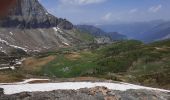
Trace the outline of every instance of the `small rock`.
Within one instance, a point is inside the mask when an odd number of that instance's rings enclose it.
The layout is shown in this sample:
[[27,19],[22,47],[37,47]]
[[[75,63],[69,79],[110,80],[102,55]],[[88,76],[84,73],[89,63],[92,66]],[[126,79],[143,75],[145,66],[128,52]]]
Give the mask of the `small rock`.
[[120,100],[118,97],[114,96],[108,96],[104,97],[104,100]]
[[2,88],[0,88],[0,95],[3,94],[4,94],[4,89]]

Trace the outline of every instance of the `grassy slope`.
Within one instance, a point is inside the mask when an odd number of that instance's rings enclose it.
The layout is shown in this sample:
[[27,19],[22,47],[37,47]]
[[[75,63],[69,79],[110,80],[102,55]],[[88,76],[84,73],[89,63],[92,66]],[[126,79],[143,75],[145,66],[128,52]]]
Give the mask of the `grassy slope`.
[[72,29],[74,30],[69,31],[70,34],[83,41],[87,43],[95,42],[94,41],[94,36],[93,36],[87,32],[80,32],[80,31],[76,29]]
[[[150,44],[145,45],[139,41],[130,40],[126,41],[116,42],[112,44],[99,47],[100,48],[94,48],[96,46],[90,46],[86,49],[80,50],[80,47],[66,48],[61,49],[54,52],[51,52],[40,54],[36,57],[30,58],[26,60],[22,68],[18,70],[21,75],[19,74],[21,76],[26,73],[29,74],[34,75],[54,77],[65,78],[71,77],[88,76],[92,76],[109,79],[129,82],[136,83],[140,83],[144,85],[159,87],[170,89],[170,53],[170,49],[169,40],[165,41],[157,42]],[[93,49],[88,48],[93,47]]]
[[[169,86],[170,78],[169,80],[170,64],[170,51],[169,44],[167,45],[160,45],[153,44],[145,45],[138,41],[130,40],[132,41],[127,41],[119,42],[93,50],[80,51],[75,53],[71,52],[69,52],[62,54],[57,54],[57,55],[56,59],[42,67],[41,74],[48,75],[46,76],[61,77],[68,77],[89,76],[93,76],[122,81],[127,81],[141,83],[148,85],[163,86]],[[163,44],[167,44],[165,43],[163,42]]]

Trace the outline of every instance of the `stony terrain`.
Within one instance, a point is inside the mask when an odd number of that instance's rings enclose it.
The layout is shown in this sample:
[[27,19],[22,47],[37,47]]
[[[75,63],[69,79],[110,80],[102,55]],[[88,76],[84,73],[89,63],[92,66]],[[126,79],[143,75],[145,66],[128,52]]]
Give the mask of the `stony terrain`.
[[[53,78],[57,80],[59,78],[74,78],[72,79],[66,79],[66,82],[80,80],[88,81],[86,78],[82,79],[73,79],[76,77],[95,77],[112,80],[135,83],[158,88],[170,89],[170,53],[170,40],[157,42],[152,44],[143,44],[142,42],[133,40],[115,42],[109,45],[97,44],[95,42],[101,43],[110,42],[110,38],[100,37],[95,40],[93,35],[78,30],[68,21],[66,19],[58,18],[48,13],[46,9],[36,0],[15,0],[15,4],[0,21],[0,83],[8,83],[21,81],[23,79],[35,77],[48,78]],[[49,92],[35,92],[29,93],[27,92],[10,95],[3,94],[3,89],[0,89],[0,100],[71,100],[170,100],[170,94],[162,92],[145,90],[136,90],[118,91],[110,90],[104,87],[97,87],[95,88],[87,89],[87,88],[76,90],[57,90]],[[110,34],[116,34],[111,38],[123,38],[117,33],[107,33]],[[22,58],[26,58],[24,62]],[[97,80],[92,78],[95,82]],[[87,45],[83,44],[90,43]],[[17,68],[17,70],[13,69]]]
[[51,49],[67,46],[71,46],[77,44],[78,44],[82,41],[72,33],[73,28],[73,24],[65,19],[59,18],[56,17],[47,12],[47,10],[40,4],[38,0],[14,0],[16,1],[11,8],[12,9],[9,9],[7,13],[4,17],[0,19],[0,52],[4,52],[7,53],[11,52],[11,47],[12,49],[14,48],[21,49],[27,52],[38,52]]
[[32,92],[34,93],[25,92],[17,94],[11,95],[6,95],[2,94],[2,90],[0,90],[0,100],[169,100],[170,98],[170,94],[168,93],[158,92],[154,91],[142,90],[136,90],[118,91],[110,90],[104,87],[97,87],[93,88],[89,88],[91,89],[85,88],[77,90],[57,90],[49,92]]
[[57,48],[74,46],[78,44],[84,43],[84,39],[78,37],[74,34],[77,30],[74,29],[73,24],[65,19],[59,18],[56,17],[47,12],[47,10],[40,4],[38,0],[13,0],[11,4],[10,9],[6,10],[4,11],[6,11],[4,15],[0,17],[0,70],[3,69],[9,69],[15,65],[16,64],[24,57],[25,57],[30,54],[46,51],[51,50],[53,50]]

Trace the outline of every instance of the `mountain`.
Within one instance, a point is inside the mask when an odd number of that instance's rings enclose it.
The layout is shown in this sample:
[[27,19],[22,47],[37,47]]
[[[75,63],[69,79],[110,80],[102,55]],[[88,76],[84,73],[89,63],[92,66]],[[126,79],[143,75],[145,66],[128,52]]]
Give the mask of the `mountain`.
[[99,28],[96,27],[91,25],[78,25],[76,26],[79,30],[88,32],[94,36],[97,37],[104,36],[105,34],[105,32]]
[[65,46],[71,46],[83,42],[73,34],[71,34],[73,29],[73,24],[65,19],[59,18],[56,17],[47,12],[47,10],[40,4],[38,0],[16,0],[10,8],[0,20],[0,51],[7,53],[11,51],[14,48],[21,49],[27,52],[41,51],[49,49],[52,49]]
[[46,9],[37,1],[39,0],[16,0],[15,6],[14,6],[10,9],[9,10],[7,16],[0,21],[0,26],[3,27],[10,27],[27,28],[46,28],[58,26],[61,28],[68,29],[72,29],[73,25],[71,23],[64,19],[58,18],[48,13]]
[[127,23],[118,24],[108,25],[102,25],[96,26],[108,32],[116,31],[117,32],[121,33],[125,35],[129,38],[131,39],[135,39],[140,40],[146,42],[152,42],[156,40],[158,40],[169,37],[169,26],[170,26],[169,22],[161,20],[153,20],[155,21],[143,22]]
[[79,25],[75,26],[78,27],[76,28],[83,32],[86,32],[94,36],[98,41],[99,42],[101,40],[105,40],[105,42],[113,41],[118,40],[126,39],[126,36],[118,33],[116,32],[106,32],[101,29],[91,25]]
[[123,40],[128,38],[124,35],[117,32],[107,32],[109,33],[105,33],[109,36],[111,36],[109,37],[113,40]]
[[143,35],[145,36],[139,39],[146,41],[144,42],[150,42],[160,40],[169,39],[170,37],[170,22],[165,22],[163,23],[162,23],[154,27],[148,31],[144,33],[141,35],[145,34]]

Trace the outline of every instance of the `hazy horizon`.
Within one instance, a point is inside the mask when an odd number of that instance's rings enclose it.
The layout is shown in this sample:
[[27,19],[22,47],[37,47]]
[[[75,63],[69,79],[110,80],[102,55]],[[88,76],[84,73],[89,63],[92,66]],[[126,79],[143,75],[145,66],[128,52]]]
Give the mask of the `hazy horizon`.
[[170,16],[169,10],[170,8],[169,3],[170,5],[170,0],[139,0],[141,1],[133,0],[128,0],[124,1],[120,0],[49,0],[51,1],[43,0],[39,0],[46,8],[48,11],[58,17],[65,18],[72,22],[74,24],[107,24],[123,22],[139,22],[157,20],[170,20],[169,16]]

